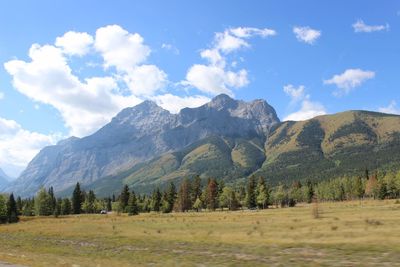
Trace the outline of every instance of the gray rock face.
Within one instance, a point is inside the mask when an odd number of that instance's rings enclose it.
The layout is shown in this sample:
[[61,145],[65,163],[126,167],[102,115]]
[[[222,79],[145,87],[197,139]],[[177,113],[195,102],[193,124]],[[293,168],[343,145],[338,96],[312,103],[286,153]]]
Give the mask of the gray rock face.
[[21,176],[6,189],[22,196],[28,196],[34,194],[42,186],[48,187],[53,186],[57,192],[65,189],[79,182],[87,184],[106,176],[115,174],[132,167],[136,164],[146,161],[165,153],[179,150],[203,138],[214,135],[222,136],[251,138],[255,136],[267,138],[270,128],[279,121],[274,109],[263,100],[256,100],[251,102],[237,101],[226,95],[219,95],[210,102],[198,108],[183,108],[179,114],[172,114],[150,101],[145,101],[134,107],[124,109],[109,123],[92,135],[82,138],[73,137],[59,142],[57,145],[44,148],[29,164]]

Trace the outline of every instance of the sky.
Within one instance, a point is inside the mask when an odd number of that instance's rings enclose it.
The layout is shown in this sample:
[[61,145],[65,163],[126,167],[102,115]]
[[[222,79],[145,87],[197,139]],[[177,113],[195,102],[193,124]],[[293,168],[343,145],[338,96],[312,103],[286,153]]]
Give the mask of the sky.
[[92,133],[108,122],[122,109],[149,99],[175,114],[182,108],[200,106],[221,92],[242,100],[264,99],[275,108],[280,120],[304,120],[320,115],[358,109],[400,114],[400,96],[398,92],[400,80],[400,1],[317,1],[153,1],[39,1],[10,0],[0,2],[0,167],[9,175],[16,177],[43,146],[55,144],[62,139],[71,136],[83,137]]

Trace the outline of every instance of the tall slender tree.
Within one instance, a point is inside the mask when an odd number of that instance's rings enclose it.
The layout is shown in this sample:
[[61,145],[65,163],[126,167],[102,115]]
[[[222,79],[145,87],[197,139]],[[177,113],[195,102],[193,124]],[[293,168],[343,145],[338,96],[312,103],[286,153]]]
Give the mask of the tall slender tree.
[[257,206],[256,197],[256,185],[255,178],[253,175],[248,178],[246,194],[246,204],[248,209],[254,208]]
[[136,215],[138,214],[139,210],[136,196],[134,192],[135,191],[132,191],[129,196],[129,198],[127,208],[128,214],[129,216]]
[[13,194],[12,192],[9,197],[9,199],[7,203],[7,212],[8,222],[11,223],[15,223],[19,221],[18,213],[17,209],[17,205]]
[[206,189],[205,200],[206,204],[208,209],[213,210],[215,210],[218,206],[218,186],[216,180],[212,178],[211,180],[210,178]]
[[75,187],[72,197],[72,213],[75,214],[80,214],[82,209],[83,198],[82,193],[79,182],[78,182]]
[[191,194],[192,203],[195,203],[197,199],[201,197],[202,193],[202,190],[201,179],[199,175],[196,175],[194,179],[193,178]]
[[160,211],[161,205],[162,196],[160,191],[158,187],[157,187],[155,191],[153,192],[152,197],[151,208],[152,210],[157,212]]
[[125,212],[128,205],[129,199],[130,194],[128,185],[124,185],[124,186],[119,197],[119,207],[120,211]]
[[177,209],[182,212],[184,212],[190,210],[192,206],[191,191],[191,185],[188,179],[186,178],[181,182],[180,187],[178,192],[177,205]]

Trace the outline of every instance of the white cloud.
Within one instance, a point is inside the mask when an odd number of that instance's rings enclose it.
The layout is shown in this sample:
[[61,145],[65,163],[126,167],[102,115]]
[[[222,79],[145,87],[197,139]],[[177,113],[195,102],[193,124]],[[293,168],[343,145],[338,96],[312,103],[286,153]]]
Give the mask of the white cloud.
[[0,92],[0,100],[4,99],[5,96],[3,92]]
[[221,68],[216,66],[202,65],[196,64],[191,67],[186,75],[187,83],[183,83],[193,86],[201,91],[211,95],[214,95],[224,93],[233,96],[232,91],[228,88],[239,88],[244,86],[249,83],[247,76],[247,71],[243,69],[237,72],[227,71]]
[[309,27],[308,26],[304,27],[299,27],[297,26],[293,28],[293,32],[298,40],[302,42],[304,42],[308,44],[314,44],[317,39],[321,36],[321,31],[316,30]]
[[118,89],[116,81],[111,77],[100,77],[86,78],[83,82],[73,75],[65,57],[60,49],[50,45],[41,46],[34,43],[29,52],[30,62],[18,60],[12,60],[4,64],[6,70],[13,78],[13,85],[19,92],[38,102],[51,105],[60,111],[66,125],[70,130],[71,135],[81,136],[89,134],[93,132],[106,123],[119,111],[123,108],[129,106],[133,106],[141,101],[135,96],[123,96],[114,90]]
[[166,94],[162,95],[156,96],[152,98],[158,105],[165,109],[170,111],[172,113],[179,113],[179,111],[183,108],[188,107],[193,108],[198,107],[210,101],[210,98],[203,96],[199,95],[189,96],[182,97],[170,94]]
[[358,33],[361,32],[367,33],[379,31],[388,30],[390,28],[388,24],[384,25],[368,25],[364,23],[364,21],[359,19],[351,26],[354,28],[354,32]]
[[161,48],[172,52],[176,55],[179,55],[180,53],[179,49],[172,45],[173,44],[163,43],[161,46]]
[[385,107],[381,107],[377,110],[380,112],[384,113],[395,114],[400,115],[400,109],[397,105],[396,101],[392,100],[389,104],[389,105]]
[[127,71],[127,74],[123,76],[125,82],[133,94],[137,96],[151,96],[157,91],[163,88],[167,81],[167,76],[165,72],[161,70],[155,65],[142,65],[133,68]]
[[310,95],[305,93],[305,86],[301,85],[296,88],[296,87],[290,84],[283,87],[283,91],[291,98],[291,102],[290,107],[300,102],[300,108],[299,110],[288,115],[284,119],[284,121],[292,120],[293,121],[300,121],[310,119],[316,116],[322,115],[326,114],[326,110],[324,106],[320,103],[309,100],[311,99]]
[[302,100],[306,97],[305,92],[305,86],[301,85],[296,88],[296,87],[291,84],[287,84],[289,85],[284,86],[284,92],[291,97],[292,102],[294,103]]
[[375,77],[375,72],[371,71],[366,71],[359,69],[347,69],[346,71],[341,74],[337,75],[334,75],[331,79],[327,80],[324,80],[324,84],[333,84],[337,86],[340,90],[335,92],[334,94],[338,96],[345,95],[343,94],[348,94],[351,90],[359,86],[364,82]]
[[69,55],[73,55],[82,56],[89,52],[90,48],[94,41],[92,36],[87,33],[83,32],[78,32],[70,31],[66,33],[61,37],[57,37],[56,40],[55,45],[58,47],[62,48],[63,52]]
[[121,71],[126,71],[145,61],[152,51],[148,46],[144,44],[144,39],[137,33],[132,34],[117,25],[110,25],[105,27],[99,28],[96,32],[95,43],[95,47],[101,54],[104,60],[104,64],[106,68],[111,67],[115,67]]
[[[275,35],[276,31],[266,28],[262,29],[247,27],[229,28],[223,32],[216,33],[214,38],[213,45],[211,48],[203,50],[200,54],[202,58],[208,61],[208,65],[199,64],[195,64],[188,69],[186,76],[186,80],[181,83],[185,85],[194,87],[203,92],[212,95],[223,93],[233,96],[232,88],[236,89],[246,86],[249,82],[246,69],[242,69],[235,71],[230,70],[228,66],[232,66],[231,64],[226,64],[227,60],[226,55],[245,47],[250,47],[250,44],[246,40],[255,36],[259,36],[263,38]],[[236,67],[237,63],[236,62],[233,66]]]
[[292,121],[300,121],[310,119],[316,116],[322,115],[326,115],[326,110],[324,106],[321,104],[317,102],[313,102],[307,99],[305,99],[302,103],[299,111],[292,113],[285,117],[284,121],[294,120]]
[[12,174],[13,176],[17,176],[34,156],[45,146],[53,144],[62,137],[58,134],[45,135],[36,132],[32,132],[24,129],[16,122],[12,120],[8,120],[0,117],[0,166],[8,173]]

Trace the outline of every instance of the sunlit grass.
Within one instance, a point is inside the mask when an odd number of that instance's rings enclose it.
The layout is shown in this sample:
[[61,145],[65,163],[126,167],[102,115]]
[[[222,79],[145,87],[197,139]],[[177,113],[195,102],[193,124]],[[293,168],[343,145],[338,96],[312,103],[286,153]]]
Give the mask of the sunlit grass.
[[130,217],[123,215],[92,215],[70,216],[59,218],[22,218],[22,223],[0,226],[0,260],[36,266],[69,266],[76,264],[83,266],[122,266],[152,264],[157,266],[176,265],[186,266],[207,265],[219,266],[228,265],[252,266],[267,265],[297,266],[306,265],[331,265],[338,266],[351,265],[371,266],[386,263],[392,266],[400,265],[400,205],[392,201],[355,201],[339,203],[323,203],[318,206],[320,218],[314,219],[312,205],[303,205],[293,208],[252,211],[157,214],[153,213]]

